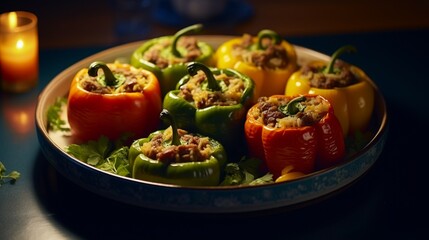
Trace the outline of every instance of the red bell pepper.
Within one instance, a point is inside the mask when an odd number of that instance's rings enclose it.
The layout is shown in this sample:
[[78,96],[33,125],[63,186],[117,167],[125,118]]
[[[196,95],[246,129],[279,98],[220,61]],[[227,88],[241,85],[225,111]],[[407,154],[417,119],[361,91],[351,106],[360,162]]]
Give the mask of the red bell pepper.
[[292,166],[295,171],[307,174],[321,168],[329,167],[341,161],[345,153],[345,144],[342,129],[338,120],[335,116],[331,104],[324,98],[318,95],[312,95],[308,94],[296,97],[281,95],[274,95],[270,97],[263,97],[254,105],[248,111],[245,123],[245,135],[249,150],[250,156],[262,159],[266,164],[269,171],[273,174],[274,178],[278,178],[284,168]]
[[[81,69],[72,80],[68,97],[67,114],[73,137],[80,141],[97,140],[102,134],[112,140],[116,140],[125,136],[133,137],[133,139],[147,136],[150,133],[157,129],[159,122],[159,116],[162,102],[159,83],[154,74],[146,70],[135,68],[128,64],[114,63],[105,64],[100,62],[94,62],[87,68]],[[97,74],[100,67],[104,74]]]

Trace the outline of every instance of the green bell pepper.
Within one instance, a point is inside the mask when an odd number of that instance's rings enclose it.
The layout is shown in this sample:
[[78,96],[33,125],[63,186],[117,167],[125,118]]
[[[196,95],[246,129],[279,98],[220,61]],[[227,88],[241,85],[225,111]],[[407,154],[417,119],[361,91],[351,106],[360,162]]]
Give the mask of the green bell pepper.
[[161,92],[163,96],[170,90],[174,90],[179,80],[187,74],[186,63],[193,61],[200,62],[208,65],[212,65],[214,50],[212,46],[205,42],[196,40],[191,44],[186,44],[184,45],[180,43],[180,39],[191,39],[191,37],[185,35],[194,32],[199,32],[202,28],[202,24],[196,24],[182,29],[172,36],[164,36],[152,39],[147,41],[134,51],[131,57],[130,63],[135,67],[141,67],[154,73],[160,82]]
[[197,134],[189,133],[181,129],[178,129],[172,115],[168,111],[164,109],[160,115],[163,120],[168,120],[171,126],[164,130],[160,130],[152,133],[146,138],[138,139],[130,146],[129,155],[129,160],[133,178],[154,182],[187,186],[215,186],[220,184],[224,169],[227,163],[227,155],[222,145],[214,139]]
[[240,154],[241,149],[236,147],[244,142],[244,123],[247,111],[252,102],[254,83],[252,79],[245,75],[233,69],[224,69],[210,68],[200,63],[193,62],[188,64],[188,74],[180,80],[176,89],[168,92],[164,98],[163,104],[163,108],[168,110],[175,118],[179,127],[185,129],[199,133],[213,138],[220,142],[225,148],[229,155]]

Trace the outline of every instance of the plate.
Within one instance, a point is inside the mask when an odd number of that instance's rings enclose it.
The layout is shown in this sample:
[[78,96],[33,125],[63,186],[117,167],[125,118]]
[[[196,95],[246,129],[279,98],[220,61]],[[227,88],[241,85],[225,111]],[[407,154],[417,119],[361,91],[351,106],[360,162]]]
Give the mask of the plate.
[[[82,68],[86,67],[93,61],[99,61],[110,62],[120,58],[129,59],[133,51],[145,41],[140,41],[122,45],[108,49],[88,57],[70,66],[55,77],[44,89],[40,94],[36,108],[36,131],[42,152],[57,171],[76,184],[92,192],[124,203],[146,208],[185,212],[222,213],[245,212],[255,211],[292,206],[320,198],[348,186],[355,181],[371,168],[383,150],[387,136],[388,124],[385,100],[374,82],[370,81],[376,91],[375,98],[375,106],[372,120],[374,124],[374,135],[365,147],[337,166],[321,170],[292,181],[253,186],[237,186],[189,187],[148,182],[112,174],[98,169],[80,161],[65,152],[64,147],[69,144],[66,137],[49,132],[47,126],[47,109],[55,102],[58,97],[67,96],[70,83],[75,74]],[[303,64],[309,61],[316,60],[328,61],[330,57],[307,48],[295,45],[298,57],[298,64]],[[209,43],[215,48],[233,36],[199,36],[200,40]]]

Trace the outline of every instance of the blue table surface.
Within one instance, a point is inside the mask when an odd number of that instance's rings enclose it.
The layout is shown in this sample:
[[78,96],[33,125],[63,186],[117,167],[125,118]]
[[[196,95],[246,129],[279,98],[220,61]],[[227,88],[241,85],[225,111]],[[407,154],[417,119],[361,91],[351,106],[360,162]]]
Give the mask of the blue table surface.
[[235,214],[205,215],[170,212],[133,207],[107,199],[85,190],[66,179],[53,168],[41,152],[35,131],[34,112],[38,95],[50,80],[73,63],[109,47],[94,47],[70,49],[41,49],[40,54],[40,78],[38,86],[31,91],[23,94],[0,93],[0,160],[9,171],[17,169],[22,175],[15,184],[0,185],[0,239],[73,239],[116,238],[133,239],[139,237],[173,238],[189,236],[194,238],[257,237],[261,239],[271,235],[286,238],[312,239],[316,238],[343,239],[360,239],[373,237],[416,238],[424,231],[427,209],[427,173],[428,161],[426,152],[429,120],[428,104],[423,98],[429,91],[428,65],[429,41],[429,29],[416,30],[300,37],[287,38],[291,43],[313,49],[329,55],[342,45],[351,44],[358,48],[358,53],[347,55],[344,59],[364,69],[380,88],[387,102],[389,122],[389,136],[383,152],[373,167],[354,184],[332,196],[310,203],[291,208],[282,208],[265,211]]

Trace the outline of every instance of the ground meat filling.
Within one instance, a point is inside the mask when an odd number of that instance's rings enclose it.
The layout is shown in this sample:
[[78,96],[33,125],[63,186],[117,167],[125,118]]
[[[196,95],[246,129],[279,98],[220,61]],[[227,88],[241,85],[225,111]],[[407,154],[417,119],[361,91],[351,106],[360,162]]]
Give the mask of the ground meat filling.
[[124,79],[124,82],[119,86],[103,86],[98,79],[100,78],[104,78],[104,71],[99,70],[97,77],[92,77],[87,74],[82,75],[79,81],[78,79],[80,87],[87,91],[95,93],[104,94],[126,93],[129,92],[142,92],[144,88],[148,83],[149,75],[145,72],[131,66],[127,66],[114,64],[107,64],[110,70],[111,70],[115,77]]
[[180,97],[188,101],[193,103],[197,109],[205,108],[211,106],[228,106],[232,105],[239,104],[244,90],[246,86],[243,80],[239,78],[233,76],[229,76],[225,74],[214,75],[215,78],[219,83],[224,91],[211,91],[206,88],[207,83],[206,75],[200,70],[196,75],[192,76],[187,83],[181,86],[179,96]]
[[158,43],[150,47],[143,55],[143,59],[144,59],[154,64],[160,68],[163,69],[171,65],[182,63],[190,62],[195,60],[202,55],[202,52],[198,45],[198,41],[195,37],[187,36],[183,36],[178,40],[177,45],[177,49],[181,49],[184,51],[181,51],[182,55],[181,57],[177,57],[170,55],[164,53],[166,53],[165,49],[169,48],[171,46],[172,40],[171,38],[165,38],[161,39]]
[[143,154],[148,157],[152,159],[167,163],[201,162],[209,159],[213,152],[210,142],[209,137],[201,137],[196,135],[188,134],[185,130],[179,129],[179,134],[182,145],[177,146],[168,144],[165,143],[171,141],[172,135],[172,131],[170,126],[163,132],[156,135],[148,142],[143,144],[141,149]]
[[306,106],[305,107],[304,111],[292,116],[287,116],[279,110],[279,106],[286,105],[291,99],[287,98],[267,97],[262,97],[258,99],[258,104],[256,110],[252,112],[252,116],[258,121],[262,123],[266,126],[274,128],[295,128],[313,125],[321,120],[326,114],[330,106],[328,102],[319,96],[307,98],[302,104]]
[[350,86],[358,82],[358,80],[351,70],[349,66],[343,61],[337,60],[334,66],[334,73],[330,74],[323,74],[322,72],[323,70],[317,67],[313,66],[306,65],[301,69],[303,75],[310,79],[310,86],[312,87],[324,89],[330,89]]
[[234,56],[242,59],[242,61],[246,62],[263,69],[273,69],[271,70],[286,68],[288,63],[288,59],[286,49],[283,48],[281,44],[276,46],[270,39],[263,39],[262,45],[267,47],[265,49],[257,50],[251,50],[250,47],[253,43],[252,36],[248,34],[244,34],[241,43],[233,46],[233,51],[232,53]]

